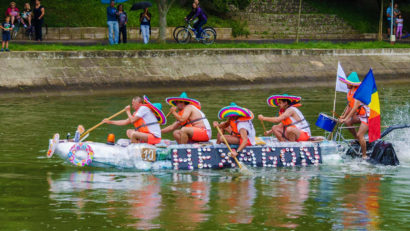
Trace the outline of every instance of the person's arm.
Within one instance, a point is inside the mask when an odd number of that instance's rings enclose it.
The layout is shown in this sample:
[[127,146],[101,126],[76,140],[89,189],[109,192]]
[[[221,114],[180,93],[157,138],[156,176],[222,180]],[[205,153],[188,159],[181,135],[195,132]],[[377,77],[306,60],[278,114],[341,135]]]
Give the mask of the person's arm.
[[248,133],[246,129],[242,128],[239,131],[242,141],[239,146],[237,150],[237,152],[241,152],[246,146],[248,141]]
[[161,128],[161,133],[167,133],[172,131],[176,129],[180,126],[178,121],[177,121],[172,124],[162,129]]
[[151,18],[151,14],[149,12],[146,14],[146,18],[149,22]]
[[111,7],[107,7],[107,15],[112,16],[116,16],[116,11],[112,10]]
[[346,118],[344,117],[350,112],[350,108],[349,105],[347,105],[343,113],[339,118],[340,119]]
[[339,121],[342,123],[343,123],[350,119],[354,114],[357,110],[361,104],[361,101],[360,101],[356,99],[355,100],[353,108],[351,108],[350,112],[346,115],[347,116]]
[[103,120],[104,123],[113,125],[122,126],[129,125],[131,123],[129,117],[128,119],[122,120],[116,120],[114,121],[106,119]]
[[292,116],[293,110],[286,110],[283,114],[278,117],[264,117],[263,115],[259,115],[258,118],[259,120],[264,121],[270,122],[273,123],[278,123],[282,121],[291,116]]
[[191,115],[192,109],[188,107],[185,107],[184,113],[181,115],[180,115],[176,112],[176,108],[175,107],[171,107],[170,111],[171,111],[172,115],[173,114],[177,121],[182,122],[183,122],[187,121],[190,115]]
[[42,19],[43,18],[45,14],[45,10],[43,6],[41,9],[41,16],[40,14],[39,19]]
[[195,10],[193,8],[190,13],[185,17],[185,20],[190,20],[193,16],[195,14]]
[[226,121],[219,123],[216,121],[215,122],[214,120],[213,125],[215,128],[218,127],[222,129],[224,129],[228,127],[229,127],[230,123],[229,125],[229,121]]

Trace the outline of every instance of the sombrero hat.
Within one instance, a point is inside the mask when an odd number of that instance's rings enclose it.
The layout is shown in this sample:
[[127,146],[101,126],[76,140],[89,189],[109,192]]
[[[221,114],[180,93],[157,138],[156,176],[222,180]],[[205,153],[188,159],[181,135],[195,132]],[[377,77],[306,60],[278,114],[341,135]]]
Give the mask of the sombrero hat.
[[193,105],[199,108],[200,110],[201,106],[201,105],[199,101],[195,99],[189,98],[186,93],[187,92],[182,92],[180,96],[178,97],[170,97],[166,98],[166,102],[170,105],[172,106],[176,106],[176,102],[179,101],[188,102],[188,103]]
[[290,100],[292,105],[297,104],[301,101],[301,97],[300,96],[296,96],[285,94],[281,94],[283,95],[274,95],[270,96],[267,100],[267,104],[270,106],[274,107],[278,107],[278,100],[284,99],[289,100]]
[[148,105],[149,108],[153,111],[155,115],[158,120],[158,123],[161,125],[166,124],[166,117],[164,113],[162,111],[162,105],[159,103],[152,103],[150,102],[148,97],[144,95],[143,98],[144,103]]
[[223,119],[227,117],[232,117],[237,116],[247,118],[251,121],[254,117],[254,115],[249,109],[245,108],[239,106],[234,103],[232,103],[228,106],[224,107],[220,110],[218,114],[218,118],[222,120]]
[[356,72],[352,72],[347,78],[348,79],[340,77],[339,76],[339,80],[349,85],[355,86],[359,86],[361,83],[360,79],[359,78],[357,73]]

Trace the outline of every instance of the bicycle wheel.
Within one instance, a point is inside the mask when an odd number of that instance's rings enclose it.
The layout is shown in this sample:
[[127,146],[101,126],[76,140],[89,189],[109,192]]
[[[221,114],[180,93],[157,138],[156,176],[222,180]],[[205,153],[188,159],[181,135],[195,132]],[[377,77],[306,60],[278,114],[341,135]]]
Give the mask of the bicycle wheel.
[[11,32],[11,39],[14,40],[17,38],[18,33],[19,29],[19,27],[20,26],[16,25],[15,26]]
[[206,45],[213,44],[215,41],[216,37],[216,33],[215,31],[208,28],[208,29],[203,30],[202,35],[202,40],[201,40],[203,44],[208,44]]
[[185,30],[181,30],[177,33],[176,40],[179,43],[184,44],[189,43],[191,39],[191,35],[189,31],[186,28]]
[[207,26],[202,28],[205,30],[206,29],[210,29],[214,31],[215,33],[215,39],[216,41],[217,34],[216,30],[212,27],[211,26]]
[[176,27],[173,31],[173,37],[176,42],[178,42],[176,37],[178,32],[183,29],[185,29],[185,26],[180,26]]

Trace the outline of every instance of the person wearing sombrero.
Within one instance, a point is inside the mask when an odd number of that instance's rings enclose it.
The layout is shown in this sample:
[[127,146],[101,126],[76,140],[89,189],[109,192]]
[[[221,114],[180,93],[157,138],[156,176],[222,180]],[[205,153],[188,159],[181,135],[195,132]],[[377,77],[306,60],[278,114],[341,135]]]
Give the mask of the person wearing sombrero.
[[273,126],[272,129],[266,132],[265,135],[271,134],[273,133],[277,138],[280,142],[287,141],[308,141],[311,136],[310,126],[304,117],[302,113],[297,107],[301,106],[300,102],[302,97],[284,94],[282,95],[274,95],[270,96],[267,100],[268,105],[274,107],[279,107],[280,109],[278,117],[264,117],[263,115],[259,115],[258,118],[260,120],[279,124]]
[[121,126],[132,124],[134,125],[134,129],[127,129],[127,135],[132,143],[146,143],[154,145],[160,143],[161,139],[161,132],[160,125],[165,124],[166,122],[166,117],[162,111],[162,105],[159,103],[151,103],[146,95],[142,98],[138,96],[132,99],[132,108],[136,111],[131,115],[131,108],[129,105],[125,107],[128,118],[124,120],[119,120],[113,121],[105,119],[104,118],[103,122],[114,125]]
[[[348,118],[347,117],[350,113],[356,101],[353,96],[358,88],[360,86],[361,82],[356,72],[352,72],[347,78],[348,79],[343,78],[339,78],[339,81],[341,81],[346,84],[349,90],[347,94],[347,103],[348,103],[344,113],[339,118],[340,122],[343,120],[346,125],[350,127],[351,126],[355,124],[359,124],[363,123],[367,125],[370,111],[368,107],[362,103],[359,107],[353,114],[353,115]],[[357,134],[355,128],[349,128],[348,130],[352,133],[355,138],[357,138]]]
[[[222,129],[230,135],[224,135],[224,136],[229,144],[239,145],[238,150],[232,150],[235,157],[239,151],[240,153],[246,146],[250,146],[255,145],[255,137],[256,133],[252,121],[254,117],[253,113],[248,109],[239,106],[232,102],[229,106],[224,107],[219,111],[218,116],[219,120],[227,119],[225,122],[219,123],[215,120],[213,123],[214,128],[218,127]],[[223,142],[222,136],[218,133],[217,140],[217,145]]]
[[166,102],[171,106],[170,113],[176,118],[176,122],[165,128],[161,130],[164,134],[173,131],[173,135],[178,144],[186,144],[189,142],[206,142],[210,140],[212,135],[211,127],[205,115],[201,110],[201,105],[199,101],[195,99],[189,98],[187,94],[184,92],[178,97],[170,97],[166,98]]
[[370,108],[358,100],[354,99],[354,95],[361,83],[359,78],[356,72],[352,72],[347,79],[339,78],[340,81],[344,82],[349,90],[347,94],[347,98],[348,104],[343,114],[339,118],[339,122],[345,124],[350,127],[356,124],[360,124],[358,131],[354,128],[347,128],[352,134],[359,142],[361,146],[362,150],[362,157],[366,159],[366,148],[367,150],[366,144],[365,135],[368,130],[368,119],[370,115]]

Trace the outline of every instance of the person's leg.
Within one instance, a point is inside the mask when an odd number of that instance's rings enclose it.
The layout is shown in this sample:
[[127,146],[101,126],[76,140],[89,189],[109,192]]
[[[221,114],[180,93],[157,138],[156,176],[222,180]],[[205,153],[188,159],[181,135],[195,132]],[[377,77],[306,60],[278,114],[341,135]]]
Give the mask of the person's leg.
[[123,31],[123,27],[119,27],[119,36],[118,43],[121,43],[122,42],[124,38]]
[[13,24],[14,26],[15,16],[10,16],[11,24],[12,26]]
[[181,142],[181,131],[180,130],[176,130],[173,132],[173,136],[177,143],[180,144]]
[[31,25],[31,18],[32,20],[31,15],[29,15],[28,18],[28,23],[30,27]]
[[187,144],[190,137],[193,137],[194,132],[193,127],[184,127],[179,131],[181,131],[181,135],[180,142],[182,144]]
[[299,137],[301,132],[302,131],[295,127],[288,127],[285,132],[285,137],[289,140],[287,141],[295,142],[297,141]]
[[1,51],[4,51],[5,43],[4,39],[2,42],[2,47]]
[[[224,135],[225,139],[227,140],[228,144],[235,145],[240,144],[240,138],[236,136],[228,135]],[[221,140],[222,142],[220,143],[224,143],[224,141],[223,141],[221,136]]]
[[114,29],[115,39],[114,43],[117,44],[118,44],[119,36],[119,24],[116,20],[114,23]]
[[42,41],[43,40],[42,35],[42,27],[43,21],[42,19],[39,23],[39,40]]
[[272,127],[272,129],[273,133],[278,140],[278,141],[283,142],[285,141],[285,138],[283,136],[283,128],[284,128],[282,123],[279,124]]
[[108,37],[109,43],[110,45],[114,44],[113,35],[113,25],[111,21],[107,21],[108,31]]
[[366,141],[364,137],[365,135],[368,130],[368,125],[365,123],[361,123],[361,124],[357,133],[357,138],[360,144],[362,152],[362,158],[366,158],[367,157],[366,153],[367,149],[366,145]]
[[402,35],[402,31],[403,27],[401,26],[399,27],[398,28],[398,36],[401,41]]
[[[355,124],[361,123],[360,122],[360,120],[358,116],[356,115],[354,115],[351,119],[345,122],[345,125],[348,127],[350,127],[354,125]],[[357,135],[356,130],[355,128],[348,128],[349,132],[353,135],[355,139],[357,139]]]
[[131,143],[139,143],[143,142],[146,143],[148,142],[148,138],[149,134],[136,131],[132,129],[128,129],[127,131],[127,135],[128,137],[131,141]]
[[147,44],[148,43],[149,35],[149,26],[147,25],[141,25],[141,32],[143,39],[144,44]]
[[123,27],[123,36],[122,34],[123,38],[123,43],[127,43],[127,28],[125,24]]
[[7,52],[8,50],[9,43],[8,39],[5,43],[6,49]]

